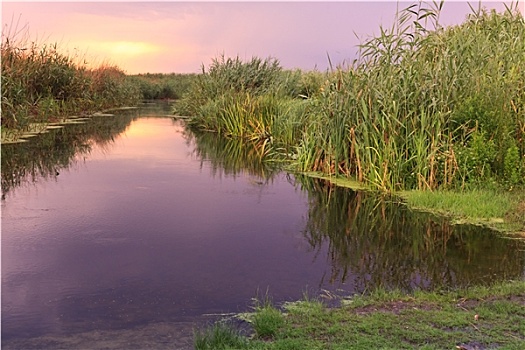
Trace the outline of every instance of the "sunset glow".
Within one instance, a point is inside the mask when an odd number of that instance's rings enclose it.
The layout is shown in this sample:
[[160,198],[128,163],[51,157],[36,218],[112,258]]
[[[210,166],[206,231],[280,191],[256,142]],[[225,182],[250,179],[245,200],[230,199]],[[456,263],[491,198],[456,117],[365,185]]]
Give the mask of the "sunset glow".
[[[173,72],[182,73],[199,72],[202,64],[207,66],[213,58],[222,54],[244,58],[273,56],[278,59],[285,68],[318,69],[327,69],[330,61],[335,65],[350,62],[355,58],[360,41],[378,33],[380,24],[389,29],[393,21],[397,10],[410,6],[410,2],[349,2],[124,2],[2,2],[2,16],[3,34],[27,33],[30,41],[54,43],[65,52],[81,52],[89,63],[106,62],[116,64],[129,74],[153,72],[168,73]],[[439,22],[448,25],[461,23],[471,11],[467,2],[446,1]],[[483,2],[482,7],[504,10],[503,2]]]

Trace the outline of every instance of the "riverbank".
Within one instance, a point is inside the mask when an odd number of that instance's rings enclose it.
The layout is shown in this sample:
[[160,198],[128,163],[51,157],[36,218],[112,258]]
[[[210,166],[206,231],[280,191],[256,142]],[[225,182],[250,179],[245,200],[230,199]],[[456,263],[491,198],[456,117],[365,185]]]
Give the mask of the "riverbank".
[[[525,188],[516,188],[511,190],[481,189],[476,189],[460,191],[429,191],[409,190],[394,192],[393,196],[413,210],[429,212],[438,215],[448,217],[453,224],[471,224],[489,227],[499,232],[525,239]],[[359,190],[373,190],[359,182],[345,177],[329,176],[319,173],[310,172],[305,175],[326,180],[334,185]]]
[[117,66],[102,64],[97,67],[88,67],[87,63],[77,57],[64,54],[57,44],[40,44],[28,41],[25,36],[17,37],[15,33],[14,37],[2,36],[1,50],[1,82],[2,98],[1,102],[2,116],[1,122],[2,130],[2,142],[13,142],[20,138],[28,138],[44,132],[49,126],[57,128],[66,123],[75,123],[82,122],[79,118],[97,114],[96,111],[102,111],[111,108],[138,104],[141,98],[141,92],[137,83],[131,79]]
[[240,315],[253,326],[253,333],[243,334],[226,322],[217,324],[208,330],[197,332],[195,338],[196,349],[376,349],[486,349],[490,348],[523,349],[525,345],[525,281],[513,281],[486,287],[474,287],[458,291],[418,292],[407,295],[400,292],[377,291],[367,296],[357,296],[340,299],[340,307],[328,307],[319,300],[306,299],[295,303],[286,303],[279,309],[266,302],[255,307],[255,313]]
[[404,191],[398,194],[411,209],[427,211],[440,215],[450,217],[452,223],[465,224],[463,223],[485,226],[518,238],[525,238],[525,190],[521,188],[508,191],[503,190],[499,191],[491,189],[476,189],[462,192],[454,191]]

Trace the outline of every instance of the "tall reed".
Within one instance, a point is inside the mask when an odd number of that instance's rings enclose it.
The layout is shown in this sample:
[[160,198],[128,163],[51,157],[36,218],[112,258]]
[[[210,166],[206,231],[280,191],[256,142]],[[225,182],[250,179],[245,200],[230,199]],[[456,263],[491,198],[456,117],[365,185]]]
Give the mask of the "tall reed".
[[133,104],[137,102],[139,96],[136,88],[119,68],[111,65],[103,65],[95,69],[89,69],[83,64],[77,63],[74,58],[61,53],[57,45],[31,43],[23,38],[9,37],[9,33],[2,34],[1,46],[1,85],[2,97],[1,101],[2,115],[2,127],[22,129],[26,127],[31,123],[46,121],[72,113],[78,113],[127,104]]
[[262,153],[270,153],[278,157],[288,154],[301,136],[304,122],[305,106],[304,99],[315,92],[316,77],[315,73],[307,74],[308,80],[302,81],[304,75],[299,71],[283,71],[278,61],[272,58],[262,59],[255,57],[245,62],[238,58],[221,57],[214,59],[207,71],[203,66],[203,73],[198,76],[183,99],[176,104],[176,113],[190,115],[194,117],[187,122],[195,128],[217,132],[223,136],[257,143]]
[[[525,99],[525,26],[523,16],[514,8],[508,8],[503,14],[481,11],[472,13],[462,25],[442,29],[437,21],[443,2],[426,7],[422,4],[413,5],[400,12],[393,27],[389,29],[381,28],[381,34],[360,45],[360,58],[350,67],[336,69],[314,101],[315,108],[309,116],[307,129],[297,149],[298,168],[302,170],[317,170],[329,173],[353,176],[379,189],[387,191],[403,188],[430,189],[463,186],[467,183],[497,180],[523,184],[525,174],[524,149]],[[510,178],[504,174],[513,174]]]

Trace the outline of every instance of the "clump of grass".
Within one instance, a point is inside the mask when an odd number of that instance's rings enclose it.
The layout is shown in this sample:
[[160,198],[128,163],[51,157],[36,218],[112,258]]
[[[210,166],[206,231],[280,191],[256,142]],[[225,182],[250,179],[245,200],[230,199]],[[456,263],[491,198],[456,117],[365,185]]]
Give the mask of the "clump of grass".
[[300,71],[284,71],[277,60],[272,58],[262,59],[255,57],[246,62],[238,58],[226,58],[222,56],[214,59],[207,71],[203,66],[203,73],[197,77],[185,96],[175,105],[175,112],[180,115],[190,115],[189,125],[200,130],[214,131],[228,138],[236,138],[249,142],[256,142],[262,153],[269,154],[275,159],[285,158],[289,156],[293,148],[302,134],[307,106],[303,100],[317,93],[322,74],[314,72],[304,74]]
[[274,307],[268,292],[261,298],[257,297],[255,300],[255,311],[251,320],[253,328],[254,328],[256,337],[260,339],[270,339],[276,336],[278,332],[284,325],[284,318],[280,310]]
[[418,208],[424,208],[447,214],[452,214],[458,217],[469,217],[475,219],[482,219],[486,220],[497,219],[503,219],[512,207],[512,201],[506,194],[499,191],[485,190],[475,190],[477,189],[466,192],[440,191],[440,192],[414,191],[404,192],[403,197],[411,207]]
[[248,344],[247,339],[240,334],[234,327],[223,322],[217,322],[212,326],[203,330],[197,330],[194,334],[194,346],[196,350],[209,350],[232,349],[246,349]]
[[515,190],[511,191],[492,189],[473,189],[466,191],[404,191],[399,194],[410,208],[420,209],[449,216],[460,222],[466,221],[470,223],[486,225],[504,231],[511,231],[518,232],[525,227],[525,202],[523,199],[523,192]]
[[274,337],[282,327],[284,323],[284,319],[282,313],[277,309],[270,305],[268,305],[257,309],[253,318],[253,326],[257,337],[263,339],[270,339]]

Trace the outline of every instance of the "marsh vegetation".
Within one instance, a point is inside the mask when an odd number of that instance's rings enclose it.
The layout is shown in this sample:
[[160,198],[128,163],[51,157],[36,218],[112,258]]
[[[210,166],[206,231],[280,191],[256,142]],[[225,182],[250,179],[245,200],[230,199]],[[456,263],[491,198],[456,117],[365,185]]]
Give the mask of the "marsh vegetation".
[[193,78],[193,74],[146,74],[131,76],[127,74],[117,66],[104,63],[95,68],[89,67],[85,57],[76,53],[72,55],[65,54],[58,44],[40,44],[28,39],[28,30],[24,28],[20,29],[15,26],[11,28],[6,27],[2,34],[1,51],[1,109],[2,143],[19,140],[20,136],[28,133],[37,134],[45,131],[49,124],[66,121],[77,122],[78,116],[84,117],[100,111],[123,106],[136,106],[141,100],[160,99],[177,99],[185,92]]
[[190,124],[197,128],[216,132],[226,137],[237,138],[254,143],[273,159],[287,159],[292,169],[299,171],[318,171],[329,174],[355,178],[373,188],[385,191],[405,189],[435,190],[498,186],[512,188],[524,184],[525,172],[525,70],[525,29],[523,17],[514,6],[502,13],[475,11],[460,25],[444,28],[439,25],[439,14],[443,3],[421,4],[410,6],[399,13],[392,28],[381,28],[380,35],[364,41],[360,46],[359,58],[349,64],[335,68],[325,73],[282,70],[277,59],[255,57],[245,62],[238,58],[219,57],[201,74],[177,108],[178,113],[194,116]]

